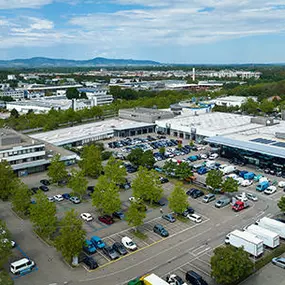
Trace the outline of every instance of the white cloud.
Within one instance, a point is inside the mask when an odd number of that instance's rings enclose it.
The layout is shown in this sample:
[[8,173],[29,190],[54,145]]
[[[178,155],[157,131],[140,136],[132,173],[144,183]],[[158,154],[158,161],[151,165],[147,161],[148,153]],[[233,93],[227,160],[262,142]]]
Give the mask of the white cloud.
[[0,0],[0,9],[6,9],[25,8],[36,8],[49,4],[53,2],[53,0]]

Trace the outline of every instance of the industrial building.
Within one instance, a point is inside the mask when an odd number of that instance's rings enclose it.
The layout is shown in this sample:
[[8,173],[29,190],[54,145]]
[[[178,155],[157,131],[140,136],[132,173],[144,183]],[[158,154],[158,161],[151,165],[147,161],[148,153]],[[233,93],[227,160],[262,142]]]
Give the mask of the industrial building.
[[241,107],[241,105],[245,103],[249,98],[254,99],[252,100],[257,101],[257,98],[255,97],[236,96],[227,96],[225,97],[220,97],[210,101],[210,103],[212,103],[218,106],[235,107]]
[[94,88],[79,88],[78,91],[81,92],[85,92],[88,99],[90,100],[94,100],[95,104],[95,106],[105,105],[107,104],[111,104],[113,101],[114,100],[113,95],[109,94],[107,94],[108,90],[107,88],[96,88],[92,87]]
[[127,109],[119,110],[119,116],[120,118],[132,120],[141,122],[154,123],[156,120],[167,119],[173,118],[174,116],[173,112],[147,108],[136,108],[132,109]]
[[61,155],[61,159],[68,165],[75,163],[78,158],[77,155],[64,149],[56,147],[45,142],[37,140],[16,132],[14,130],[1,128],[0,131],[0,161],[4,160],[8,161],[12,168],[18,176],[22,176],[27,175],[31,173],[40,172],[46,170],[48,166],[53,155],[58,153]]
[[152,133],[155,131],[155,124],[149,123],[138,122],[122,119],[111,119],[102,121],[91,123],[73,127],[66,128],[30,135],[32,138],[41,140],[53,144],[57,146],[67,146],[72,147],[81,146],[90,142],[95,141],[107,139],[114,137],[125,137],[138,135]]

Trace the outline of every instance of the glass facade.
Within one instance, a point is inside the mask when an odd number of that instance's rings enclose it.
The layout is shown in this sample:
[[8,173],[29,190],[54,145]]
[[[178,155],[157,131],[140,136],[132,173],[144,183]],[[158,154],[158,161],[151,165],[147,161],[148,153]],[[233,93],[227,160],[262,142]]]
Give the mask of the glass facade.
[[230,159],[237,159],[237,160],[245,162],[246,164],[250,164],[258,166],[260,168],[268,168],[276,170],[285,172],[285,160],[284,158],[276,157],[256,152],[254,152],[242,149],[235,148],[227,146],[221,146],[220,155],[223,157]]

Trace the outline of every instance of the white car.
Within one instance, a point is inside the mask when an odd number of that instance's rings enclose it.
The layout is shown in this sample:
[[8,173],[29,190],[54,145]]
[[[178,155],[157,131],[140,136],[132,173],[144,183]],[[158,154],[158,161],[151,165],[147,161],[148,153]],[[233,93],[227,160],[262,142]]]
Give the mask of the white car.
[[238,177],[237,174],[230,174],[225,177],[227,178],[231,178],[235,180],[237,180]]
[[241,185],[243,183],[244,179],[242,177],[238,177],[235,179],[234,180],[238,182],[238,185]]
[[216,153],[214,153],[210,155],[209,158],[210,160],[214,160],[218,158],[220,156]]
[[278,183],[278,187],[283,188],[285,188],[285,181],[281,181]]
[[54,197],[47,197],[49,202],[55,202],[55,201]]
[[248,179],[244,180],[241,182],[241,186],[246,187],[252,185],[253,181],[251,180],[246,180]]
[[246,193],[247,198],[250,200],[254,201],[258,201],[258,197],[255,195],[251,193]]
[[131,250],[135,250],[137,249],[137,245],[128,237],[126,236],[122,238],[121,241],[125,248],[126,246],[126,248]]
[[201,216],[200,216],[196,214],[189,214],[188,213],[187,218],[197,223],[201,223],[202,219]]
[[264,190],[264,193],[268,195],[275,193],[277,189],[275,186],[269,186],[268,188]]
[[57,202],[62,201],[64,200],[64,199],[62,195],[60,194],[54,196],[55,201],[59,201]]
[[269,179],[265,177],[261,177],[259,180],[259,183],[261,183],[265,181],[269,181]]
[[240,194],[237,194],[235,197],[236,199],[244,202],[248,201],[248,198],[247,198],[245,193],[244,192]]
[[137,199],[134,197],[132,196],[128,198],[130,202],[137,202]]
[[208,158],[207,154],[200,154],[201,159],[207,159]]
[[81,213],[80,216],[83,220],[89,222],[87,221],[92,221],[93,219],[92,215],[89,213]]

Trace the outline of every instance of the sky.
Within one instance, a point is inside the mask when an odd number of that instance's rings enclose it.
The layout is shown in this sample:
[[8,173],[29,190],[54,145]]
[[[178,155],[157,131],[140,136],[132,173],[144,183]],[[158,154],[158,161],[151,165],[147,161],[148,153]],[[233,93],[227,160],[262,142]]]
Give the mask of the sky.
[[95,57],[145,59],[154,60],[165,63],[205,64],[244,63],[285,63],[285,0],[110,0],[0,0],[0,59],[28,58],[41,56],[45,57],[75,59],[90,59]]

